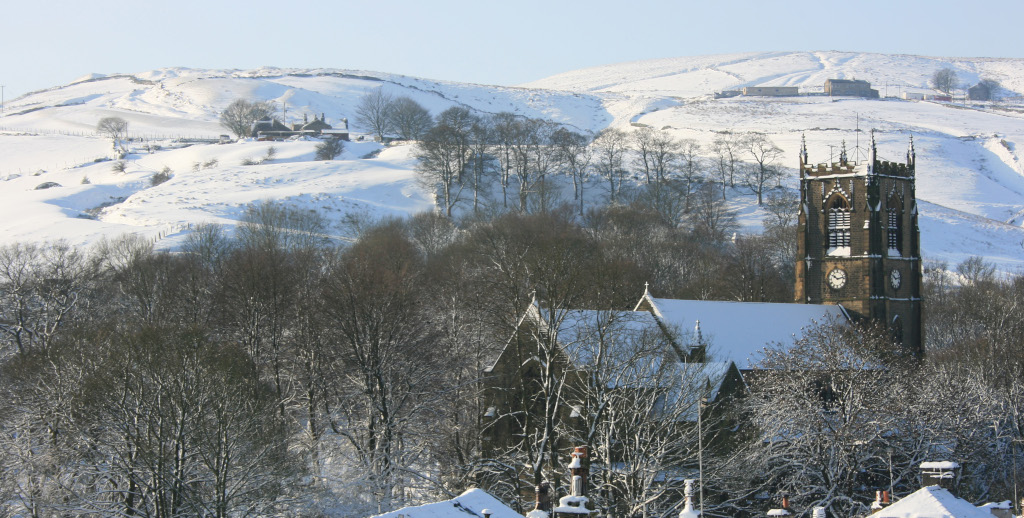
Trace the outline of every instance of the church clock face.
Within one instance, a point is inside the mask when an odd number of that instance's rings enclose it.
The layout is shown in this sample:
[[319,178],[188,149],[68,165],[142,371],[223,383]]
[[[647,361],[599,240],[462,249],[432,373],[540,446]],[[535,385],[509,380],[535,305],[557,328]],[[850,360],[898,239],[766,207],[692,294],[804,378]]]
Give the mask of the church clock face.
[[891,287],[894,289],[899,289],[901,282],[901,275],[900,271],[895,269],[891,270],[889,278]]
[[837,290],[845,286],[847,281],[847,275],[844,269],[838,268],[833,268],[827,275],[827,282],[830,287]]

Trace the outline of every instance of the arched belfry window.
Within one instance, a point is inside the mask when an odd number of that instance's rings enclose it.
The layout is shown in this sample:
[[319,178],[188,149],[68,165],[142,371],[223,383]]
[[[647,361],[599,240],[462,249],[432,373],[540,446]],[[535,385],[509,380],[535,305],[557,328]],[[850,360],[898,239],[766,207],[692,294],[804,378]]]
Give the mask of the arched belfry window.
[[850,219],[851,215],[849,203],[842,196],[834,196],[828,204],[827,217],[827,222],[828,226],[827,231],[828,241],[827,246],[829,255],[850,255],[850,247],[851,225]]
[[903,323],[898,314],[893,319],[890,325],[892,338],[898,343],[903,343]]
[[888,255],[893,256],[897,256],[901,255],[902,247],[902,233],[901,216],[902,210],[898,199],[891,199],[888,205],[887,214],[887,241]]

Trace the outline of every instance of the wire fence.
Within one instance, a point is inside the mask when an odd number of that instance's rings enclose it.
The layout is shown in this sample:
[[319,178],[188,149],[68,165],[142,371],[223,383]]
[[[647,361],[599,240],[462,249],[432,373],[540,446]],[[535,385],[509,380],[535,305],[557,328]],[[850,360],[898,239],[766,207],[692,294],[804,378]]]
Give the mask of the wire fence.
[[[135,132],[128,131],[128,137],[130,141],[170,140],[192,142],[216,142],[220,140],[220,135],[186,133],[157,133]],[[35,128],[24,128],[4,126],[0,126],[0,131],[17,135],[49,135],[83,137],[108,138],[92,130],[78,130]]]
[[[0,180],[7,180],[12,178],[60,170],[66,170],[85,166],[112,159],[111,154],[94,155],[38,164],[31,167],[4,168],[0,167]],[[220,135],[182,134],[129,133],[129,142],[135,144],[160,141],[170,141],[187,144],[202,144],[217,143],[221,141]],[[0,126],[0,132],[18,136],[38,136],[42,135],[80,137],[88,137],[102,139],[109,138],[91,130],[82,130],[78,131],[37,128],[30,129],[4,126]]]

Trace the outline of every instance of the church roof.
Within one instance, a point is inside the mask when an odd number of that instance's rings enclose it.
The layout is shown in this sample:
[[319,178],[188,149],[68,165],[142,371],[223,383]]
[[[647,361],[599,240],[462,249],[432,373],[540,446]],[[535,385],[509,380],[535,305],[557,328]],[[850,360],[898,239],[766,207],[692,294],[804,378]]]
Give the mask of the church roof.
[[689,300],[655,298],[646,293],[636,310],[648,310],[666,326],[686,330],[696,329],[699,320],[700,335],[708,345],[708,355],[720,361],[732,360],[742,370],[750,369],[759,358],[762,350],[768,345],[774,343],[790,343],[803,329],[816,323],[824,323],[829,321],[848,322],[849,318],[842,306],[786,303],[761,303]]
[[[601,354],[601,362],[609,372],[617,372],[608,381],[610,388],[662,385],[670,380],[673,385],[666,394],[671,398],[697,398],[703,395],[714,402],[735,365],[732,361],[685,361],[688,349],[694,345],[694,338],[684,333],[676,335],[673,329],[660,325],[658,318],[652,313],[635,311],[574,309],[558,311],[554,316],[534,300],[518,325],[536,325],[542,333],[548,333],[548,323],[554,321],[557,326],[555,337],[570,364],[577,369],[587,369],[597,362],[597,354]],[[508,350],[511,338],[499,356],[485,371],[490,373]],[[696,420],[696,404],[691,410],[679,416],[686,420]],[[685,381],[683,388],[678,385],[679,381]],[[609,348],[600,349],[600,343]]]
[[933,484],[920,489],[872,515],[873,518],[992,518],[993,514],[989,510],[977,507],[967,501],[955,496],[947,490]]

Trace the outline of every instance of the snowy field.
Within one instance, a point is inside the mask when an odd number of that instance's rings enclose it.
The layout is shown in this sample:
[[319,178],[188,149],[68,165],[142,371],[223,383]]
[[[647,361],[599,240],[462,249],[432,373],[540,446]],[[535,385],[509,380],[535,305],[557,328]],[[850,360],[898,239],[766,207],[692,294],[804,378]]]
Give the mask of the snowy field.
[[[451,106],[463,106],[484,115],[508,110],[523,116],[546,118],[585,132],[645,125],[700,142],[710,157],[710,143],[724,132],[764,131],[786,152],[778,164],[788,173],[782,185],[795,189],[797,156],[801,137],[805,135],[812,162],[828,162],[845,140],[851,159],[866,158],[873,128],[880,158],[904,162],[911,134],[916,147],[923,250],[926,260],[956,263],[972,255],[985,256],[1006,272],[1024,269],[1024,169],[1020,148],[1024,141],[1024,59],[945,58],[829,52],[739,54],[654,60],[573,71],[518,87],[471,85],[363,71],[279,69],[239,70],[163,69],[139,74],[89,75],[74,83],[8,100],[0,124],[0,243],[64,239],[81,246],[128,232],[140,233],[171,249],[194,225],[209,222],[233,227],[247,204],[270,199],[284,201],[342,222],[349,215],[383,217],[431,210],[434,198],[416,183],[411,146],[352,142],[337,161],[313,162],[315,141],[178,145],[174,138],[215,138],[224,132],[217,115],[237,98],[274,101],[291,122],[322,114],[336,127],[347,117],[356,135],[366,131],[354,123],[355,107],[364,93],[380,86],[393,95],[408,95],[435,114]],[[980,77],[996,79],[1004,86],[999,104],[918,102],[896,99],[902,91],[924,91],[934,70],[953,66],[963,83],[974,84]],[[753,85],[798,86],[805,92],[820,92],[825,78],[866,79],[887,98],[876,100],[825,97],[712,99],[713,92]],[[113,172],[110,161],[111,143],[94,132],[98,119],[114,115],[129,120],[129,135],[138,138],[124,173]],[[733,191],[730,200],[746,230],[756,230],[763,215],[749,192]],[[170,182],[152,186],[149,178],[168,167],[173,173]],[[275,157],[258,165],[241,165],[264,158],[272,145]]]

